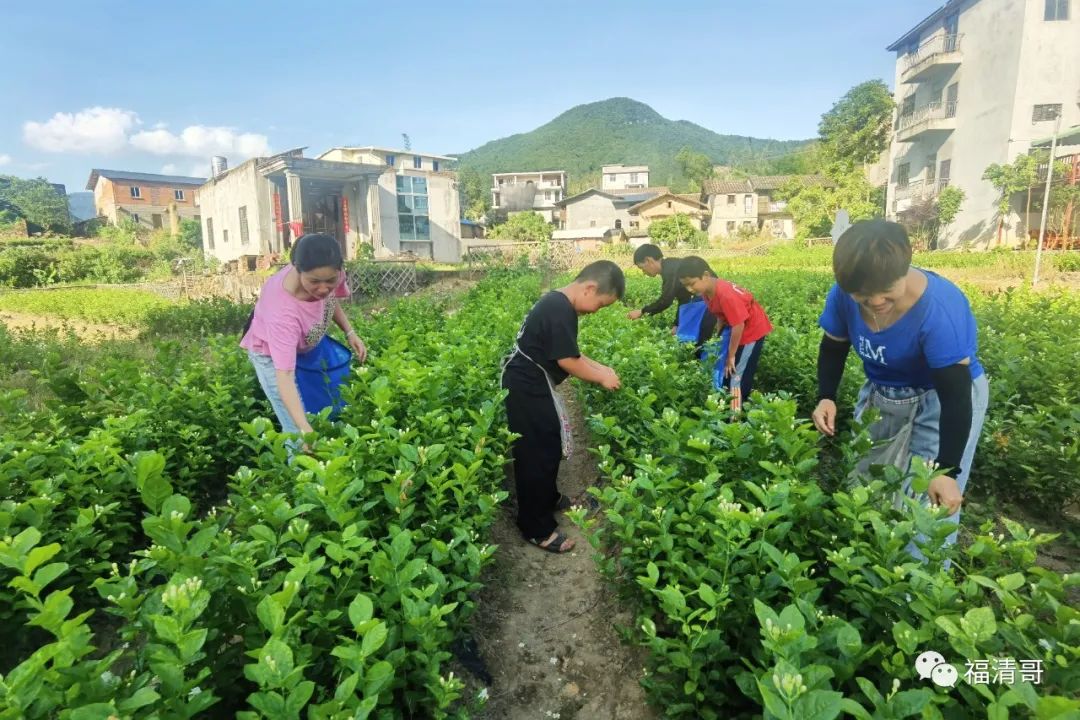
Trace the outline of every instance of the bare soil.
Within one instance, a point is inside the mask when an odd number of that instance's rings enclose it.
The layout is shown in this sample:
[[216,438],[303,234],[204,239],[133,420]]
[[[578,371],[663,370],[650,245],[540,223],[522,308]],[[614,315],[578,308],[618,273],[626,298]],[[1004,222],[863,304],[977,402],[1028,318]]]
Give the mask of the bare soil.
[[[493,679],[483,720],[651,720],[660,716],[646,704],[646,695],[639,683],[645,664],[644,650],[622,644],[614,626],[631,624],[633,619],[598,572],[587,541],[568,519],[560,518],[560,531],[578,541],[573,551],[558,556],[525,543],[515,524],[515,504],[513,498],[505,504],[493,531],[499,549],[492,567],[486,572],[472,629],[480,652]],[[570,389],[562,391],[574,425],[575,455],[560,466],[559,487],[562,493],[575,498],[596,482],[598,475],[594,458],[587,452],[588,438],[581,410]]]
[[0,322],[10,330],[58,330],[62,332],[73,332],[84,342],[95,342],[107,339],[121,339],[133,337],[137,334],[135,328],[118,325],[93,323],[77,319],[65,319],[54,316],[35,315],[2,310],[0,314]]

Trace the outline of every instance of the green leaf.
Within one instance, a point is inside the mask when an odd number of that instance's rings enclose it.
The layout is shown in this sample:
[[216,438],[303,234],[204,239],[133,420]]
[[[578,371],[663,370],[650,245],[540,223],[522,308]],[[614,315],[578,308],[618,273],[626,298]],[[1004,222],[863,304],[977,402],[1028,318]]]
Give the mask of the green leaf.
[[263,628],[272,634],[276,634],[283,625],[285,614],[285,610],[278,601],[271,596],[265,596],[258,604],[256,609],[258,618]]
[[34,570],[52,558],[60,551],[61,547],[57,542],[49,545],[36,547],[29,552],[26,558],[23,570],[23,575],[31,576]]
[[373,615],[373,604],[370,598],[363,594],[357,594],[349,605],[348,614],[351,622],[354,628],[371,619]]
[[181,659],[186,662],[193,661],[203,646],[205,642],[208,632],[207,628],[202,628],[186,632],[177,644],[177,649]]
[[1036,720],[1074,720],[1077,716],[1077,712],[1080,708],[1080,700],[1074,700],[1058,696],[1039,697],[1035,710]]
[[364,694],[366,698],[378,695],[384,689],[388,686],[393,679],[394,673],[394,668],[389,662],[383,661],[379,661],[366,671],[364,679]]
[[266,657],[270,658],[275,666],[270,669],[280,677],[284,677],[291,673],[294,667],[292,651],[287,644],[276,638],[270,638],[260,653],[260,661],[265,662]]
[[850,624],[845,624],[839,630],[837,634],[837,646],[841,653],[846,657],[852,657],[858,654],[862,648],[862,641],[858,630]]
[[647,576],[651,580],[653,588],[658,583],[659,577],[659,570],[654,562],[651,561],[647,563],[646,570]]
[[994,613],[988,606],[969,610],[961,620],[961,627],[973,643],[979,643],[993,636],[997,629]]
[[293,688],[288,697],[285,703],[285,709],[288,716],[299,718],[302,710],[307,704],[314,692],[315,688],[314,682],[310,681],[302,681]]
[[1016,590],[1023,586],[1025,582],[1025,576],[1021,573],[1014,573],[998,578],[998,582],[1003,589],[1010,591]]
[[931,690],[924,688],[899,692],[888,702],[888,706],[896,717],[901,718],[908,717],[920,714],[927,705],[931,702],[933,694]]
[[144,687],[135,692],[131,697],[117,703],[117,707],[121,712],[130,713],[140,708],[148,706],[160,699],[160,695],[154,690],[148,687]]
[[40,590],[50,584],[51,582],[65,573],[69,567],[67,563],[52,563],[39,568],[32,578],[34,583]]
[[164,457],[158,453],[150,452],[139,452],[132,457],[136,476],[136,486],[145,505],[154,513],[159,513],[166,499],[173,495],[173,487],[163,475],[166,466]]
[[72,710],[70,716],[71,720],[109,720],[110,717],[115,717],[116,709],[112,703],[95,703]]
[[843,695],[838,692],[823,690],[813,690],[798,698],[794,705],[794,716],[802,720],[832,720],[840,714]]
[[711,587],[706,584],[702,583],[698,589],[699,598],[708,606],[715,606],[717,600],[717,596]]
[[786,630],[789,625],[792,630],[803,630],[805,627],[805,620],[803,616],[799,611],[795,605],[789,605],[781,611],[779,619],[781,627]]
[[364,657],[369,657],[375,653],[384,644],[388,634],[386,625],[382,622],[378,622],[375,626],[370,629],[364,634],[361,646],[362,653]]

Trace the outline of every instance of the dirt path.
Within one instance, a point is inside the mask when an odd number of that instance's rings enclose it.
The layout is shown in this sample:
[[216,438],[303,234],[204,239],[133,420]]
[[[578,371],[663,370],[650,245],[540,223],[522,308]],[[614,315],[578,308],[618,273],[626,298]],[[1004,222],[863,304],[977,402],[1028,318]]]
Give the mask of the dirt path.
[[65,319],[52,316],[43,316],[0,310],[0,323],[6,326],[11,331],[27,329],[73,331],[81,340],[93,342],[103,339],[125,338],[134,336],[136,332],[133,328],[124,326],[105,324],[98,324],[76,319]]
[[[556,556],[525,544],[514,523],[515,503],[511,497],[494,528],[494,541],[500,546],[493,567],[487,572],[472,628],[481,654],[493,679],[483,720],[650,720],[658,716],[646,704],[645,694],[639,683],[644,665],[643,651],[622,644],[613,626],[630,624],[633,618],[623,610],[595,567],[591,547],[569,520],[560,517],[561,529],[579,542],[571,554]],[[597,481],[595,458],[585,450],[588,440],[580,407],[569,388],[564,393],[574,425],[576,454],[560,468],[559,487],[562,492],[575,497]]]

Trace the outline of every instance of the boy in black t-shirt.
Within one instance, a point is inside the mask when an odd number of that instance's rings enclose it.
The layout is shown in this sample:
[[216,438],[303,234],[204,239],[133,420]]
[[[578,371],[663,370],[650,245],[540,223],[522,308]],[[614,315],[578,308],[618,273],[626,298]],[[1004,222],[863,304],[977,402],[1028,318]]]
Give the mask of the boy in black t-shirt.
[[558,532],[554,512],[570,507],[570,500],[559,493],[556,484],[558,468],[564,454],[569,456],[571,440],[569,421],[554,387],[571,375],[614,391],[621,386],[615,370],[583,355],[577,345],[578,315],[593,313],[623,297],[625,280],[621,270],[614,262],[603,260],[587,265],[569,285],[546,294],[533,306],[520,328],[513,351],[504,365],[501,385],[508,390],[506,405],[509,429],[520,436],[512,447],[518,505],[517,523],[525,538],[546,551],[560,553],[573,549],[575,543]]

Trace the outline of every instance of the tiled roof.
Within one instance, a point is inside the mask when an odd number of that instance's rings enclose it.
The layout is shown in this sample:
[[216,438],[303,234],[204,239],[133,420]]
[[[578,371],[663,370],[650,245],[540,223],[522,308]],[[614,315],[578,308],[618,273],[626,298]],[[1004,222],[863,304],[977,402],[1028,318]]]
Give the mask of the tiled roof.
[[755,190],[775,190],[793,181],[808,186],[828,186],[832,184],[831,180],[825,176],[821,175],[776,175],[772,176],[751,176],[749,180]]
[[714,180],[710,179],[705,181],[704,186],[704,192],[708,195],[733,193],[748,192],[753,192],[748,180]]
[[776,190],[791,182],[796,182],[809,186],[828,186],[833,183],[830,179],[822,175],[774,175],[770,176],[751,176],[745,179],[737,180],[705,180],[704,191],[706,195],[767,191]]
[[666,198],[677,198],[687,203],[691,203],[696,206],[701,210],[707,210],[707,206],[701,202],[698,195],[694,194],[685,195],[668,193],[658,195],[647,198],[639,202],[628,210],[631,214],[635,214],[651,204],[658,201],[662,201]]
[[114,180],[119,180],[151,182],[179,185],[195,185],[200,186],[206,183],[206,178],[146,173],[100,169],[93,169],[87,184],[87,190],[93,190],[98,177]]
[[643,188],[634,188],[614,190],[610,190],[604,191],[610,194],[623,196],[645,194],[656,195],[671,192],[667,186],[651,186]]

